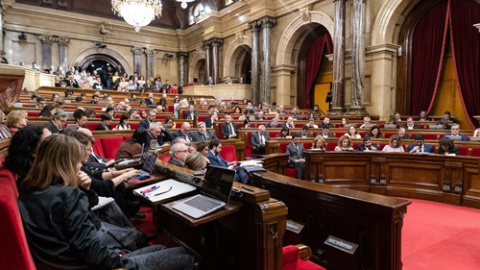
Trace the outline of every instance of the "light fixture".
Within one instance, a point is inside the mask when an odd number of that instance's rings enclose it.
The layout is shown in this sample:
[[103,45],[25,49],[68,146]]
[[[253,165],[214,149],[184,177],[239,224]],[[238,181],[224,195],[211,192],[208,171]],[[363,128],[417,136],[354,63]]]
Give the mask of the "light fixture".
[[139,32],[141,27],[148,25],[152,21],[156,18],[161,17],[162,8],[162,4],[161,0],[111,0],[112,9],[115,14],[118,14],[119,17],[123,17],[126,22],[134,27],[135,31]]
[[196,0],[176,0],[176,1],[181,3],[181,7],[184,9],[185,9],[189,6],[188,5],[187,3],[195,1]]

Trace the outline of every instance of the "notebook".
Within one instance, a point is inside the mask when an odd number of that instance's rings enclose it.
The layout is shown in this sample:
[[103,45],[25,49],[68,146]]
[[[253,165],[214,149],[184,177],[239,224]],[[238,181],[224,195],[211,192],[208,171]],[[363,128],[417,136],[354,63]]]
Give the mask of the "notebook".
[[236,172],[230,169],[216,166],[208,166],[205,176],[201,194],[182,200],[175,204],[174,204],[172,208],[193,218],[200,218],[224,207],[229,201],[234,179]]
[[133,190],[134,194],[145,198],[152,202],[157,202],[166,200],[177,196],[183,194],[197,190],[196,187],[173,179],[169,179],[157,183],[146,186]]

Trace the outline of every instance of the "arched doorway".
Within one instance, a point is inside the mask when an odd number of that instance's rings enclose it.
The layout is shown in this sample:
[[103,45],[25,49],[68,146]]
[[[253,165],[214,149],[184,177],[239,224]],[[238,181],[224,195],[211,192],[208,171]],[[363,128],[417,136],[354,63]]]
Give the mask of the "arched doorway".
[[102,54],[93,54],[86,57],[83,61],[79,62],[78,66],[81,70],[85,70],[91,73],[95,70],[100,77],[103,85],[110,89],[113,82],[108,81],[108,74],[114,75],[117,71],[121,77],[121,72],[125,72],[125,68],[122,66],[118,60],[108,55]]
[[235,62],[235,72],[234,76],[238,78],[239,82],[241,82],[247,84],[251,84],[251,51],[250,47],[249,47],[245,45],[238,47],[236,51],[234,53],[231,60]]
[[193,83],[198,84],[203,84],[204,82],[204,78],[206,78],[206,63],[205,59],[202,59],[198,60],[194,68],[193,79]]

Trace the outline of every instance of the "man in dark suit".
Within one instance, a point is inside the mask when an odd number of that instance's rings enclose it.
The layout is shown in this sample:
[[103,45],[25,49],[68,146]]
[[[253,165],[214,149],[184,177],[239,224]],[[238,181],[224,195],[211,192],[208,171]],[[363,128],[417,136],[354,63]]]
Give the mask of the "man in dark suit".
[[152,140],[156,140],[158,142],[157,143],[154,148],[158,148],[163,145],[167,142],[169,142],[173,141],[173,138],[171,134],[163,127],[162,123],[158,122],[153,122],[155,123],[151,123],[147,133],[147,145],[144,146],[145,149],[153,148],[151,144]]
[[277,128],[278,126],[278,120],[277,118],[273,118],[270,123],[267,123],[266,126],[268,128]]
[[402,139],[411,139],[411,135],[406,133],[406,129],[404,127],[400,127],[398,131],[398,136]]
[[329,132],[329,129],[327,128],[323,128],[321,133],[318,134],[318,135],[323,137],[326,138],[332,138],[334,137],[333,133]]
[[147,106],[151,106],[155,105],[155,101],[153,93],[149,93],[148,99],[147,97],[145,100]]
[[289,154],[289,166],[298,170],[298,175],[299,179],[303,179],[304,175],[305,162],[304,155],[304,145],[299,143],[299,138],[296,133],[292,136],[293,138],[292,143],[289,144],[286,149],[286,153]]
[[407,130],[408,129],[419,129],[422,127],[420,126],[415,124],[414,121],[412,117],[408,117],[406,121],[407,123],[401,126]]
[[142,120],[139,124],[138,128],[136,129],[141,129],[148,130],[150,126],[151,123],[155,122],[156,116],[156,111],[154,110],[149,110],[148,114],[147,119]]
[[218,113],[214,111],[214,112],[211,113],[209,118],[205,119],[205,124],[207,128],[213,128],[213,124],[218,120]]
[[79,84],[78,83],[74,78],[73,74],[69,75],[67,79],[65,80],[66,86],[67,84],[67,87],[79,88]]
[[222,149],[222,143],[218,140],[212,140],[209,145],[209,150],[207,154],[207,158],[209,159],[211,165],[217,166],[225,168],[235,169],[236,173],[236,177],[235,175],[234,181],[238,182],[247,183],[248,181],[248,177],[245,171],[242,167],[240,167],[234,168],[234,164],[230,163],[229,163],[220,156],[220,153]]
[[187,142],[191,142],[194,141],[192,134],[190,132],[191,126],[189,122],[183,122],[180,130],[178,130],[172,134],[172,136],[175,140],[177,138],[182,138],[186,140]]
[[281,125],[281,128],[285,128],[286,127],[290,129],[291,129],[295,128],[294,121],[293,117],[289,116],[287,119],[287,121]]
[[329,129],[334,127],[334,125],[330,122],[330,118],[329,117],[325,117],[323,120],[323,122],[318,126],[322,128],[327,128]]
[[254,153],[264,155],[265,153],[265,149],[266,141],[269,139],[269,135],[264,125],[260,125],[257,132],[252,133],[250,141],[251,146],[252,145]]
[[208,85],[215,85],[215,83],[211,75],[210,77],[209,75],[208,80],[203,84]]
[[453,140],[454,140],[457,138],[461,140],[462,141],[467,141],[469,140],[468,136],[466,136],[460,133],[460,125],[455,123],[450,126],[450,133],[445,134],[444,137],[445,138],[449,138]]
[[416,118],[415,121],[430,121],[433,120],[429,117],[428,116],[426,111],[424,110],[423,109],[420,113],[419,117]]
[[312,137],[312,133],[308,131],[310,130],[309,129],[308,125],[305,125],[303,126],[301,131],[297,133],[298,137],[303,138],[310,138]]
[[208,131],[204,122],[198,122],[197,125],[197,129],[198,131],[192,135],[193,139],[193,141],[200,141],[213,140],[217,140],[217,138],[214,132],[215,131]]
[[185,162],[188,156],[188,147],[184,144],[186,143],[176,143],[171,146],[169,153],[170,157],[168,164],[169,163],[178,166],[183,167],[185,166]]
[[429,153],[433,154],[434,152],[433,146],[428,144],[425,144],[424,141],[424,136],[421,134],[416,134],[414,138],[416,143],[409,145],[408,149],[409,153]]
[[232,116],[228,114],[226,115],[225,116],[225,123],[222,124],[221,130],[221,134],[224,139],[235,138],[239,135],[237,134],[238,126],[234,123],[232,121]]
[[189,120],[194,121],[195,116],[197,115],[197,111],[195,109],[194,105],[189,105],[189,110],[185,112],[184,119],[185,119]]
[[363,143],[359,145],[357,149],[360,151],[366,151],[364,152],[375,151],[379,151],[379,147],[373,144],[372,145],[371,137],[367,135],[363,138]]

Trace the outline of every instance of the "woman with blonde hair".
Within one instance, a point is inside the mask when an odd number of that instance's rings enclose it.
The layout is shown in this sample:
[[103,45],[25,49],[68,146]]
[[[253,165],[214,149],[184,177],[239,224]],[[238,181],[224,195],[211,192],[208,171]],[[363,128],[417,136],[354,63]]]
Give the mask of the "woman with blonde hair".
[[324,146],[325,144],[325,139],[321,136],[317,136],[314,140],[314,141],[312,145],[312,149],[325,151],[326,150]]
[[115,250],[104,245],[97,234],[97,226],[92,222],[92,218],[89,213],[90,202],[86,194],[78,186],[88,190],[91,180],[80,173],[81,163],[85,156],[85,147],[73,138],[60,134],[46,138],[40,145],[36,153],[36,157],[31,169],[22,183],[22,191],[18,201],[26,235],[31,253],[38,266],[44,269],[57,269],[68,268],[82,269],[86,268],[103,269],[123,268],[134,269],[193,269],[193,257],[185,252],[183,248],[174,248],[168,249],[163,246],[150,246],[122,256]]
[[27,127],[27,112],[22,110],[12,110],[7,116],[5,124],[8,128],[12,136],[20,129],[25,127],[26,125]]
[[402,146],[402,142],[400,136],[396,135],[392,135],[389,140],[389,144],[383,147],[382,152],[404,152],[404,148]]
[[335,147],[334,151],[350,151],[354,150],[352,144],[351,138],[349,136],[345,135],[342,135],[338,141],[338,145]]
[[195,171],[199,170],[203,170],[207,165],[207,163],[205,157],[202,153],[197,151],[198,152],[196,152],[189,154],[185,162],[185,167]]

